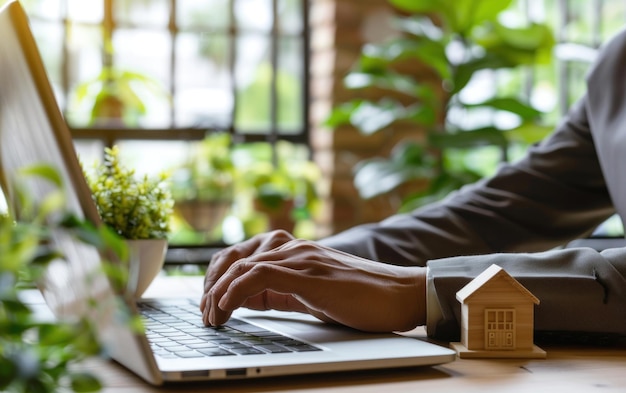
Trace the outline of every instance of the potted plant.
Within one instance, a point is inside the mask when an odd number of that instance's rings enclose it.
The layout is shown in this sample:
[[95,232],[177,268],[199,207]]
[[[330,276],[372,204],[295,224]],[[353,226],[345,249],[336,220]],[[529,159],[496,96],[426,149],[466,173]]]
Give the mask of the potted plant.
[[[117,250],[119,256],[123,257],[123,242],[105,228],[95,228],[86,222],[65,213],[62,208],[64,203],[61,177],[48,166],[33,166],[20,171],[21,178],[33,178],[53,184],[53,190],[42,198],[40,204],[35,205],[25,192],[18,192],[21,188],[16,185],[12,188],[20,202],[18,219],[13,208],[10,214],[0,214],[0,390],[4,392],[35,392],[50,393],[62,391],[83,392],[100,391],[101,384],[97,377],[76,367],[85,359],[103,353],[95,333],[97,329],[89,319],[81,317],[52,321],[43,321],[35,316],[31,307],[27,305],[19,292],[34,287],[45,271],[48,264],[53,261],[59,263],[63,261],[63,252],[52,247],[49,236],[53,232],[64,231],[104,250]],[[98,302],[93,301],[93,308],[90,312],[97,312]]]
[[93,171],[86,174],[87,180],[102,221],[127,242],[132,258],[136,258],[139,263],[138,281],[135,290],[136,296],[140,296],[162,268],[168,244],[168,236],[170,228],[170,219],[173,209],[173,200],[167,182],[169,176],[163,172],[156,178],[151,178],[147,175],[138,178],[133,169],[126,168],[121,164],[119,156],[119,146],[104,149],[104,159]]
[[255,211],[263,214],[267,219],[268,224],[266,229],[284,229],[293,233],[297,223],[311,218],[317,208],[319,201],[317,190],[317,183],[321,177],[317,166],[311,161],[292,143],[285,141],[279,141],[274,148],[268,143],[253,143],[242,146],[238,149],[238,161],[240,176],[242,183],[242,189],[247,189],[252,199],[252,205]]
[[222,222],[232,204],[234,195],[235,169],[231,155],[231,142],[230,135],[223,133],[215,133],[196,143],[192,144],[188,160],[180,166],[172,170],[171,190],[175,203],[175,211],[197,232],[210,233]]
[[[534,23],[513,27],[502,24],[500,17],[511,5],[512,1],[486,2],[467,0],[422,1],[418,0],[389,0],[399,12],[395,22],[398,36],[382,44],[365,44],[356,67],[345,78],[346,87],[357,90],[382,89],[386,96],[379,100],[356,99],[336,106],[327,122],[332,127],[349,124],[367,135],[379,132],[393,132],[394,127],[402,125],[425,131],[426,136],[422,141],[404,140],[397,144],[388,157],[378,157],[361,161],[355,168],[355,185],[363,199],[401,190],[401,186],[419,182],[421,188],[399,196],[403,199],[401,210],[408,210],[442,197],[451,191],[482,176],[465,158],[477,147],[493,146],[498,148],[503,160],[507,159],[510,146],[517,144],[528,144],[542,138],[552,128],[541,123],[541,112],[513,91],[508,92],[496,91],[488,96],[478,97],[468,89],[475,76],[483,72],[520,69],[525,66],[550,62],[554,39],[547,25]],[[516,120],[506,123],[496,121],[502,113]]]
[[[148,76],[136,71],[109,66],[103,67],[101,72],[93,78],[78,85],[74,92],[74,109],[68,113],[68,121],[73,124],[85,124],[91,127],[111,127],[115,128],[138,127],[142,118],[149,112],[146,103],[147,98],[153,99],[169,100],[169,95],[158,81]],[[80,113],[87,113],[87,116],[81,116]]]

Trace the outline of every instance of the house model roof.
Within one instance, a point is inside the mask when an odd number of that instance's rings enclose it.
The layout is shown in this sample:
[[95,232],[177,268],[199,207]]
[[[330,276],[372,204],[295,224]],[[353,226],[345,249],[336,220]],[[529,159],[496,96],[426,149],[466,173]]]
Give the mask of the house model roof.
[[507,273],[504,269],[497,265],[493,264],[470,282],[460,290],[457,292],[456,297],[461,303],[465,303],[476,291],[489,282],[495,279],[501,279],[507,281],[514,288],[531,299],[535,304],[539,304],[539,299],[537,298],[514,278]]

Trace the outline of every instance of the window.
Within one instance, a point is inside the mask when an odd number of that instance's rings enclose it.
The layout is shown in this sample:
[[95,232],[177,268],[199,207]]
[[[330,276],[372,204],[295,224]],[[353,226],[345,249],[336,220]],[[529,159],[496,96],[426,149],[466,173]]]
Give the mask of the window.
[[[230,142],[239,145],[267,142],[269,157],[265,148],[242,150],[261,155],[276,166],[280,152],[279,142],[291,142],[290,158],[307,161],[308,157],[308,0],[27,0],[22,2],[26,9],[60,107],[71,130],[81,161],[87,164],[101,157],[104,146],[119,145],[124,163],[142,173],[151,174],[179,166],[187,160],[199,141],[210,135],[228,134]],[[185,238],[184,243],[213,242],[217,238],[204,236]],[[233,235],[233,241],[240,240],[241,235]]]
[[[123,140],[185,140],[202,138],[207,131],[228,131],[237,141],[284,140],[307,144],[307,90],[308,59],[307,26],[308,2],[304,0],[89,0],[32,0],[24,3],[62,110],[77,140],[98,140],[107,144]],[[121,103],[106,99],[108,95],[115,96]]]
[[[597,53],[597,49],[615,34],[624,28],[626,19],[626,3],[620,0],[518,0],[518,11],[531,20],[547,21],[553,27],[557,42],[555,50],[555,64],[549,68],[532,70],[525,77],[525,84],[527,93],[533,102],[549,113],[548,118],[551,124],[556,124],[569,109],[571,105],[583,95],[586,89],[585,77]],[[595,234],[602,236],[623,236],[624,230],[620,219],[615,215],[597,229]]]
[[[624,27],[626,19],[626,3],[620,0],[517,0],[505,15],[505,22],[514,25],[534,21],[547,24],[552,27],[556,41],[554,52],[554,61],[549,66],[539,66],[514,72],[506,70],[498,72],[491,76],[496,80],[487,78],[487,85],[476,88],[479,93],[492,89],[513,94],[523,93],[534,107],[547,113],[544,119],[550,130],[559,122],[569,109],[586,91],[585,76],[596,57],[598,48]],[[509,151],[502,152],[499,148],[488,147],[473,150],[473,163],[477,172],[486,175],[492,174],[503,156],[513,161],[525,153],[526,147],[513,145]],[[622,236],[624,231],[621,221],[616,215],[600,226],[596,232],[597,235]]]
[[515,349],[515,309],[485,309],[485,349]]

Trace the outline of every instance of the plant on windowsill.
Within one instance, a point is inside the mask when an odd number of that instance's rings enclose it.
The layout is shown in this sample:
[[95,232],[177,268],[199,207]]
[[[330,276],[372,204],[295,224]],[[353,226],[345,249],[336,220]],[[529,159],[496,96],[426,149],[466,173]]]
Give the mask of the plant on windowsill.
[[174,209],[195,232],[202,233],[209,237],[214,230],[219,227],[232,205],[234,196],[235,168],[232,161],[231,140],[230,135],[226,133],[216,133],[207,136],[201,141],[192,144],[188,160],[182,165],[173,169],[171,188],[173,197],[175,201]]
[[[498,1],[450,0],[389,0],[402,14],[396,18],[397,37],[381,44],[365,44],[357,65],[344,79],[347,88],[364,91],[384,91],[385,97],[377,101],[357,99],[341,104],[334,109],[327,122],[332,128],[350,124],[365,135],[379,133],[393,133],[395,128],[412,128],[425,131],[425,138],[401,141],[392,150],[389,156],[363,160],[356,165],[354,183],[361,196],[366,199],[382,195],[392,195],[402,201],[399,210],[407,211],[443,197],[463,185],[475,181],[483,175],[472,163],[478,149],[487,146],[495,147],[505,162],[512,146],[525,146],[542,138],[552,128],[541,124],[541,112],[513,92],[494,91],[489,96],[479,95],[470,86],[479,76],[504,70],[521,70],[526,66],[549,62],[554,41],[552,34],[546,25],[534,23],[513,27],[503,24],[500,18],[512,4],[511,0]],[[501,122],[504,116],[514,121]]]
[[[105,66],[97,76],[78,85],[74,92],[74,109],[68,112],[68,123],[73,124],[84,124],[90,127],[123,128],[131,127],[135,128],[141,126],[141,121],[148,113],[147,99],[165,101],[169,100],[169,95],[158,81],[148,76],[138,72],[119,68],[112,66]],[[88,116],[78,115],[87,111]]]
[[[53,185],[53,190],[42,198],[37,206],[16,183],[13,188],[20,205],[18,219],[13,208],[10,214],[0,214],[0,391],[20,393],[42,392],[51,393],[63,391],[72,392],[96,392],[102,388],[98,378],[90,372],[82,371],[80,365],[86,359],[102,355],[103,349],[97,338],[97,328],[90,319],[81,316],[53,321],[43,321],[35,316],[33,311],[20,295],[21,291],[31,288],[37,284],[51,262],[60,263],[65,262],[62,251],[53,248],[49,235],[53,233],[64,232],[98,248],[103,254],[112,250],[121,260],[125,258],[125,249],[123,241],[105,227],[97,228],[63,211],[64,197],[62,190],[62,180],[54,170],[46,166],[34,166],[20,170],[20,180],[35,178]],[[114,265],[104,262],[113,281],[123,287],[123,274],[115,269]],[[105,306],[93,301],[91,312],[98,313],[98,307]],[[119,304],[113,307],[123,307]]]
[[103,162],[96,166],[93,172],[86,171],[86,176],[93,198],[102,221],[126,241],[131,253],[131,257],[138,258],[141,280],[137,283],[136,296],[140,296],[160,271],[163,265],[168,245],[168,237],[174,202],[171,195],[168,182],[169,175],[163,172],[156,178],[151,178],[147,175],[140,177],[136,175],[134,170],[124,167],[120,161],[118,145],[111,148],[105,148]]
[[[268,221],[266,230],[283,229],[293,233],[298,223],[310,220],[317,210],[319,203],[319,198],[317,190],[317,182],[321,179],[319,168],[311,161],[305,158],[294,144],[284,141],[276,142],[275,153],[276,158],[272,159],[271,147],[270,143],[253,143],[240,147],[239,154],[248,156],[239,170],[243,189],[248,189],[252,197],[252,205],[254,210],[264,215]],[[310,234],[299,234],[299,237],[310,237]]]

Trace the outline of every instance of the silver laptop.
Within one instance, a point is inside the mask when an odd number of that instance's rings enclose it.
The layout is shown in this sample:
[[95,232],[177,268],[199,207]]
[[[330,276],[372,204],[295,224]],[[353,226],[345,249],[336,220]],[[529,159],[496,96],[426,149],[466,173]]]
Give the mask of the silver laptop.
[[[137,303],[129,297],[114,293],[107,279],[100,272],[100,257],[95,249],[68,238],[58,237],[56,241],[66,255],[68,263],[52,264],[48,270],[42,292],[48,306],[59,317],[85,312],[98,321],[99,335],[111,357],[155,386],[170,381],[231,379],[350,370],[439,364],[455,360],[453,350],[420,340],[393,334],[369,334],[323,323],[307,314],[238,310],[224,327],[214,328],[203,327],[195,299],[162,300],[157,303],[148,301]],[[11,2],[0,11],[0,171],[8,185],[20,167],[43,163],[54,166],[61,173],[67,188],[67,209],[98,224],[99,218],[79,164],[68,129],[59,110],[24,12],[19,3]],[[115,315],[116,305],[125,300],[132,312],[143,313],[147,333],[132,332],[125,320]],[[31,192],[35,196],[42,195],[44,184],[33,184]],[[100,306],[95,312],[88,305],[95,299]]]

